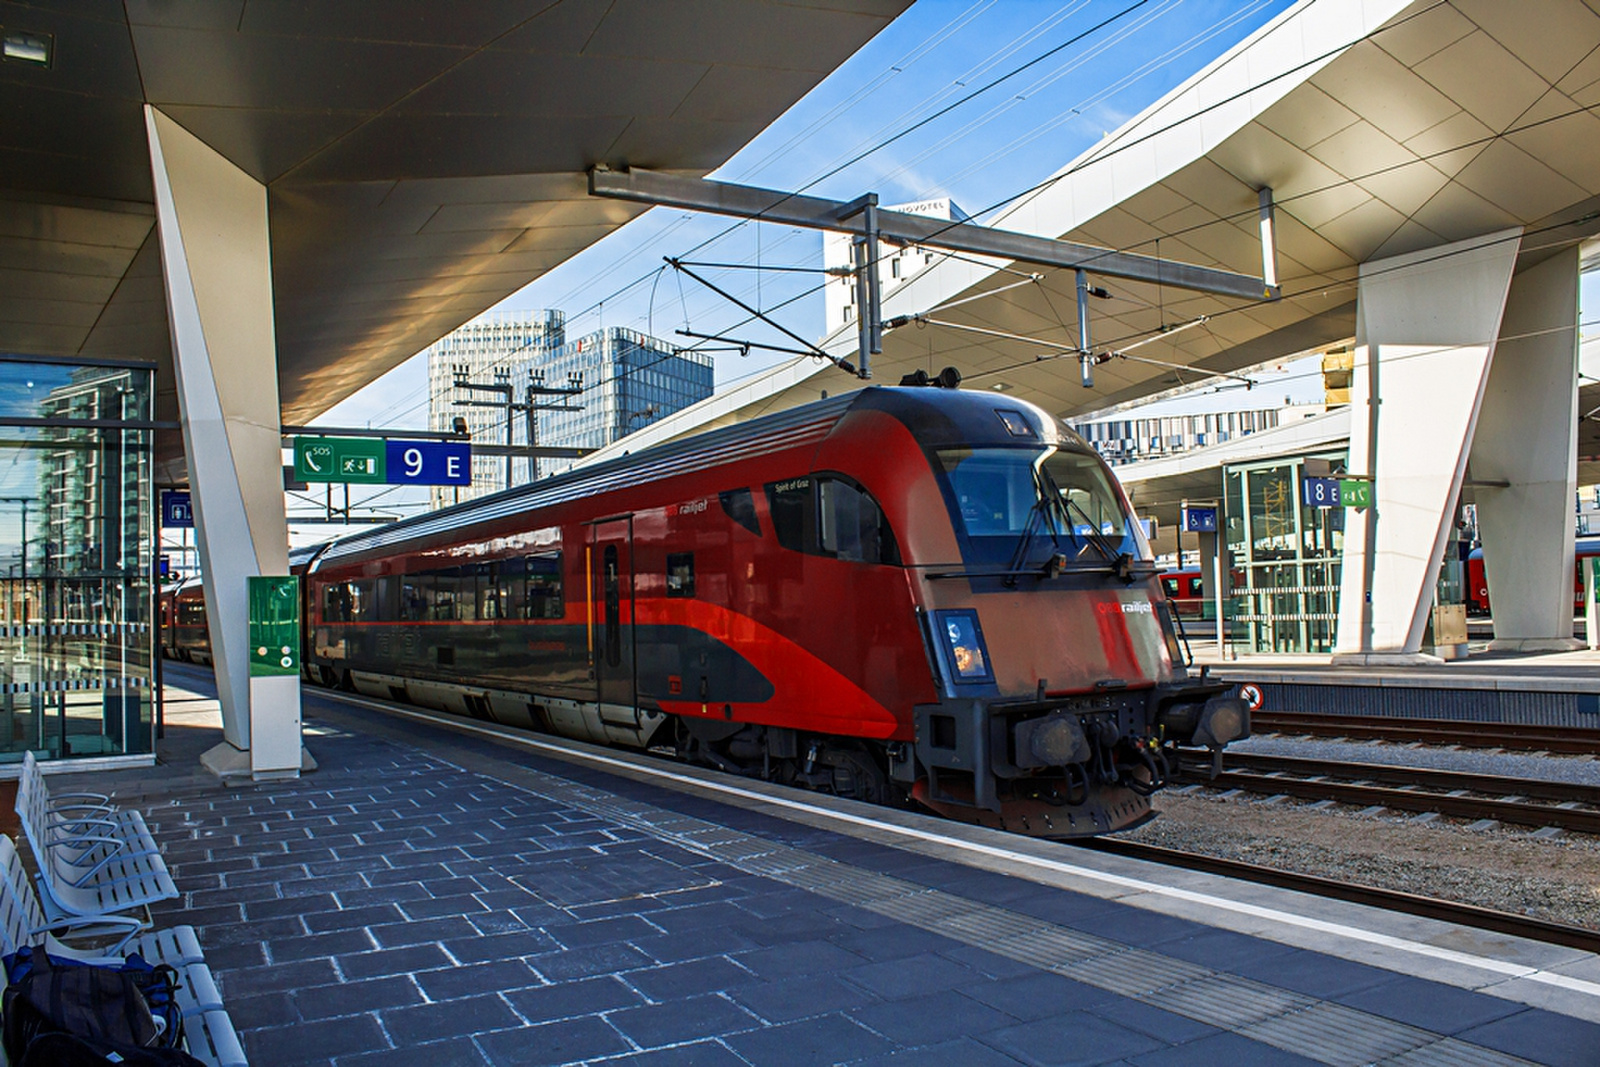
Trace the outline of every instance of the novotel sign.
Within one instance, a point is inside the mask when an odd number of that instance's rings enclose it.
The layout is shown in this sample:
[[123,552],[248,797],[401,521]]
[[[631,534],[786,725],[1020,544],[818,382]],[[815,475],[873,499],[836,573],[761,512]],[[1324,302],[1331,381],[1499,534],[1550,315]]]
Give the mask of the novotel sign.
[[295,474],[298,481],[364,484],[471,485],[471,447],[469,442],[297,436],[293,440]]

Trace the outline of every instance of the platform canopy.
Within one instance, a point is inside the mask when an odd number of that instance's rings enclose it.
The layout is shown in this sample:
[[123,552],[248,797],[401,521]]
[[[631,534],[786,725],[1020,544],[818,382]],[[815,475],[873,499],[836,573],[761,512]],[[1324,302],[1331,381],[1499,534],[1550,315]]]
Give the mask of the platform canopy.
[[[302,424],[645,209],[587,197],[584,172],[595,163],[632,164],[697,175],[716,168],[895,17],[910,0],[703,0],[492,0],[451,4],[420,0],[318,4],[126,0],[42,0],[0,4],[0,28],[48,61],[8,57],[0,71],[0,352],[171,360],[143,106],[151,104],[268,188],[277,345],[283,422]],[[157,417],[178,417],[170,373]]]
[[[1050,358],[1046,347],[930,325],[891,330],[873,366],[876,381],[893,384],[907,371],[957,366],[968,383],[1024,397],[1068,418],[1204,381],[1206,372],[1234,371],[1339,342],[1354,335],[1358,265],[1525,226],[1518,270],[1600,231],[1600,117],[1590,110],[1600,104],[1600,13],[1581,0],[1546,0],[1530,5],[1474,0],[1305,0],[1268,24],[1025,195],[980,221],[992,226],[1241,272],[1262,273],[1257,197],[1270,187],[1274,201],[1281,301],[1248,301],[1092,276],[1111,296],[1091,303],[1093,348],[1102,353],[1156,337],[1135,353],[1179,368],[1115,359],[1095,369],[1093,389],[1081,386],[1077,358]],[[1074,273],[1020,263],[987,265],[935,255],[933,264],[892,291],[885,315],[926,313],[1017,282],[1017,271],[1041,273],[1040,281],[932,313],[935,318],[1059,343],[1062,354],[1077,347]],[[860,385],[830,365],[803,359],[643,430],[655,441]],[[853,325],[831,333],[824,346],[844,356],[856,347]]]

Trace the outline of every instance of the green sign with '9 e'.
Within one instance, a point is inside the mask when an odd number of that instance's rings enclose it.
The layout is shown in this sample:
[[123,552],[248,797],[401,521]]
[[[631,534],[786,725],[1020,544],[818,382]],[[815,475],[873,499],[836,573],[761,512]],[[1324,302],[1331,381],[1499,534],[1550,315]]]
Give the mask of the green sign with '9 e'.
[[267,676],[296,675],[300,669],[300,611],[299,578],[295,576],[250,576],[248,580],[248,621],[250,644],[250,676]]

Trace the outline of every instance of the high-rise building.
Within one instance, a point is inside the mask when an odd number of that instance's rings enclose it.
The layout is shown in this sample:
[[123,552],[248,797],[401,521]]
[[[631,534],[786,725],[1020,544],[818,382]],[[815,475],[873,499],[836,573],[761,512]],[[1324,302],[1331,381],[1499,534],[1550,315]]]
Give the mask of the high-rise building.
[[[475,444],[507,444],[507,412],[497,391],[459,387],[459,381],[492,386],[503,383],[519,401],[529,367],[565,342],[565,315],[557,310],[485,314],[450,333],[428,349],[429,398],[429,429],[448,433],[461,417]],[[507,459],[474,454],[471,487],[436,487],[431,493],[433,507],[439,507],[503,489],[507,484]],[[512,417],[510,443],[526,443],[524,420]],[[513,462],[511,481],[527,479],[527,460]]]
[[[465,419],[474,444],[507,444],[507,418],[510,413],[510,443],[592,449],[601,447],[712,394],[713,364],[710,354],[679,350],[664,341],[616,326],[567,342],[563,314],[559,311],[490,315],[465,325],[429,349],[430,429],[448,433],[458,416]],[[474,455],[471,487],[436,487],[432,493],[433,507],[447,506],[568,469],[573,459],[507,460]],[[530,384],[565,390],[569,382],[581,383],[581,390],[572,395],[527,392]],[[521,411],[530,399],[553,409]]]
[[[880,293],[884,300],[907,279],[936,260],[942,253],[916,245],[899,248],[880,243],[879,259]],[[830,277],[824,289],[827,334],[858,319],[854,276]],[[885,205],[883,209],[955,222],[965,221],[970,217],[949,198],[935,198],[905,204]],[[826,232],[823,237],[823,266],[829,270],[852,267],[852,239],[849,234]]]
[[[713,394],[713,367],[711,354],[678,349],[666,342],[626,328],[611,327],[571,341],[549,353],[539,365],[551,382],[564,382],[573,374],[581,375],[585,391],[573,401],[578,410],[542,411],[538,432],[540,445],[596,449],[602,447]],[[539,471],[544,476],[566,470],[574,460],[540,460]]]

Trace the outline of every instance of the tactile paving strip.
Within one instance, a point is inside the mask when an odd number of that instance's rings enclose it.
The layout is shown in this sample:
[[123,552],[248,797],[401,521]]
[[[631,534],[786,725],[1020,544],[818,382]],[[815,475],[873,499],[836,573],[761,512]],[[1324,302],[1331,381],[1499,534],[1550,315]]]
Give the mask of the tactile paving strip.
[[773,879],[1032,966],[1220,1028],[1333,1067],[1379,1064],[1396,1067],[1513,1067],[1533,1062],[1367,1013],[1116,942],[851,865],[534,770],[522,770],[533,791],[555,801],[573,805],[749,873]]

